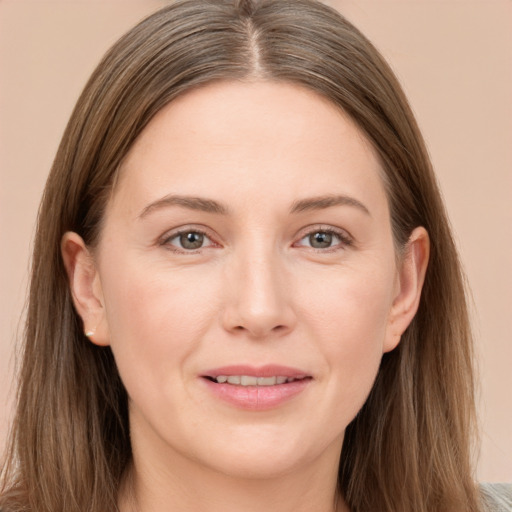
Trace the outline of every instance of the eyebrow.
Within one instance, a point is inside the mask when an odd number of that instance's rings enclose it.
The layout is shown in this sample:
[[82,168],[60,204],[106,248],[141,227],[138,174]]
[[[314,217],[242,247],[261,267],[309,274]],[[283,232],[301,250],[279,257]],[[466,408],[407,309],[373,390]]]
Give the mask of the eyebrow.
[[176,206],[199,211],[216,214],[225,215],[228,213],[228,209],[215,200],[190,196],[172,195],[168,195],[151,203],[143,209],[137,218],[141,219],[153,212],[162,208]]
[[[168,195],[151,203],[144,208],[137,218],[142,219],[154,211],[164,208],[176,206],[193,210],[222,215],[227,215],[229,212],[228,208],[215,200],[204,198],[191,196],[173,195]],[[314,210],[320,210],[338,206],[349,206],[354,207],[371,216],[367,207],[362,203],[356,199],[349,196],[341,195],[328,195],[303,199],[293,203],[289,213],[294,214]]]
[[325,209],[336,206],[348,206],[355,207],[371,217],[369,209],[361,202],[353,197],[342,195],[325,195],[327,196],[322,196],[304,199],[294,202],[291,209],[291,213],[298,213],[306,211]]

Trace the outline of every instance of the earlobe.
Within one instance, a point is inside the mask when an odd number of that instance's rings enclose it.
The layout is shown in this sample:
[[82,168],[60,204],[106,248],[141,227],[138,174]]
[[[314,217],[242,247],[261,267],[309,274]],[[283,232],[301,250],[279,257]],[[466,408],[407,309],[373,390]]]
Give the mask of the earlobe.
[[401,336],[413,319],[418,309],[428,264],[430,249],[430,242],[428,232],[422,227],[417,227],[412,232],[400,263],[397,292],[394,298],[389,320],[388,331],[384,348],[384,352],[388,352],[394,349],[400,341]]
[[100,277],[93,257],[83,240],[76,232],[65,232],[61,242],[61,251],[69,282],[70,290],[75,308],[83,321],[84,333],[92,343],[102,346],[109,346],[109,335]]

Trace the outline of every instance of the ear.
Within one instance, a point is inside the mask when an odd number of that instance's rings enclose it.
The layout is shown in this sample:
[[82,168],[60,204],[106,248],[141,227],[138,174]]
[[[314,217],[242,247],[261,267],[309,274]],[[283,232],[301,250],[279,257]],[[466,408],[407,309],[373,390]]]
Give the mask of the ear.
[[388,328],[383,352],[388,352],[392,350],[398,345],[401,336],[413,319],[419,306],[421,294],[429,259],[430,243],[427,231],[422,227],[417,227],[412,232],[399,265],[396,292],[390,313]]
[[62,238],[61,245],[61,251],[69,282],[70,289],[74,305],[83,322],[84,330],[90,341],[99,346],[109,346],[109,333],[100,278],[94,259],[83,240],[76,232],[66,232]]

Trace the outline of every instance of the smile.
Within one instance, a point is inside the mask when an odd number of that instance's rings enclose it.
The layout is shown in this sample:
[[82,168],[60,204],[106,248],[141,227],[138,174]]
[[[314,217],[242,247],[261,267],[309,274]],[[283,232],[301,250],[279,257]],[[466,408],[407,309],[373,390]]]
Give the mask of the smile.
[[245,375],[232,375],[228,376],[224,375],[220,375],[211,379],[218,383],[225,383],[233,385],[248,386],[274,386],[300,380],[306,377],[298,378],[282,376],[260,377]]
[[202,380],[213,397],[235,408],[253,411],[263,411],[281,407],[288,403],[294,398],[302,394],[314,380],[312,376],[301,370],[278,365],[269,365],[261,367],[255,367],[242,365],[219,368],[206,372],[202,376]]

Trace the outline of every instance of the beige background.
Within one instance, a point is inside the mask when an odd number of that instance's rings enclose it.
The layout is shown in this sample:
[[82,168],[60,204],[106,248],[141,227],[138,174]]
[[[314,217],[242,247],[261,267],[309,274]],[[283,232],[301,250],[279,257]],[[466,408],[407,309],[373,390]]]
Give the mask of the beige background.
[[[474,316],[481,375],[480,410],[482,442],[477,478],[487,481],[512,481],[512,54],[512,0],[436,0],[354,1],[330,0],[369,36],[389,60],[405,86],[426,138],[447,204],[474,296],[475,308]],[[10,413],[10,398],[15,340],[26,289],[28,262],[37,208],[45,179],[65,124],[82,86],[103,53],[123,32],[143,16],[163,5],[165,1],[97,0],[0,0],[0,392],[0,448],[4,443]]]

